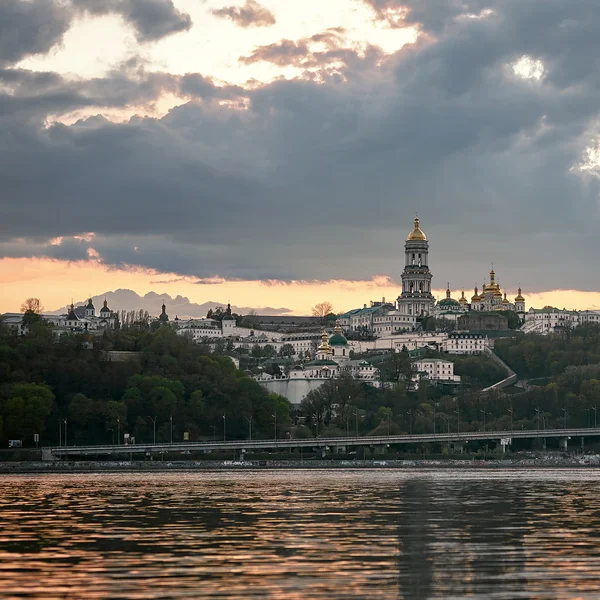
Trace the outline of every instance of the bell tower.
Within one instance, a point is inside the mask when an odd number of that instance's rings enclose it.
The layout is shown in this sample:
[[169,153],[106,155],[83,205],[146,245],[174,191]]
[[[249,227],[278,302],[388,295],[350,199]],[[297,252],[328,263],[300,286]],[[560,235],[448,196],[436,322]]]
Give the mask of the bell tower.
[[402,292],[398,299],[398,309],[402,314],[418,316],[427,316],[432,312],[435,300],[431,292],[431,285],[432,275],[429,269],[428,262],[429,245],[425,234],[420,227],[420,222],[418,216],[414,219],[414,229],[408,236],[405,243],[405,266],[402,275]]

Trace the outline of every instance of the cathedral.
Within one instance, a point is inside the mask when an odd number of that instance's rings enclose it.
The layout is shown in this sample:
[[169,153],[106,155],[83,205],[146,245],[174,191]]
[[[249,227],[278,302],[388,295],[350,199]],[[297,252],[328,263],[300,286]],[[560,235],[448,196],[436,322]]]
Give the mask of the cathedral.
[[492,266],[489,282],[484,284],[480,294],[477,285],[469,302],[463,290],[460,298],[456,300],[451,297],[450,286],[448,282],[445,298],[436,303],[431,286],[432,274],[429,268],[429,243],[426,235],[420,227],[420,220],[416,216],[413,229],[408,235],[405,242],[405,263],[402,275],[402,291],[397,300],[397,309],[400,314],[416,317],[437,316],[455,320],[462,314],[469,311],[513,311],[523,318],[525,314],[525,301],[520,287],[514,301],[509,300],[506,291],[502,292]]

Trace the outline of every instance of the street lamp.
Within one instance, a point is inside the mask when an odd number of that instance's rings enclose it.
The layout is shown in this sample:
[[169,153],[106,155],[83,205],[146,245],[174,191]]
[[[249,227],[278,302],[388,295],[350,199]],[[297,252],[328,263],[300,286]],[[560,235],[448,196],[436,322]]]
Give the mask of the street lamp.
[[277,438],[277,416],[276,411],[271,415],[274,419],[274,440],[278,439]]
[[435,436],[436,430],[436,409],[437,403],[434,403],[433,408],[433,433]]
[[117,417],[117,444],[120,445],[120,417]]
[[174,443],[173,442],[173,418],[171,413],[170,418],[170,444]]
[[448,417],[444,415],[442,415],[441,418],[446,421],[448,430],[448,438],[447,442],[448,448],[448,453],[450,449],[450,421]]
[[356,426],[356,436],[358,439],[358,423],[359,417],[358,408],[355,408]]
[[454,410],[454,412],[457,416],[457,434],[460,435],[460,412],[459,407],[457,404],[457,409]]
[[226,441],[226,414],[223,414],[223,441]]
[[567,427],[567,407],[565,406],[561,409],[564,414],[564,429],[568,428]]
[[511,433],[513,430],[513,414],[512,401],[510,407],[508,410],[508,411],[510,415],[510,427]]
[[412,409],[408,409],[407,413],[409,420],[409,435],[413,436],[412,435]]
[[481,410],[479,412],[483,414],[483,430],[485,434],[486,428],[486,412],[487,411],[479,409]]
[[535,407],[535,411],[537,415],[537,429],[539,432],[540,428],[540,410],[538,406],[536,409]]
[[153,417],[149,416],[148,418],[153,422],[153,440],[154,446],[156,443],[156,424],[157,416]]
[[594,428],[597,428],[597,407],[595,406],[591,408],[594,412]]
[[251,441],[252,437],[252,416],[248,417],[245,417],[249,424],[249,438]]

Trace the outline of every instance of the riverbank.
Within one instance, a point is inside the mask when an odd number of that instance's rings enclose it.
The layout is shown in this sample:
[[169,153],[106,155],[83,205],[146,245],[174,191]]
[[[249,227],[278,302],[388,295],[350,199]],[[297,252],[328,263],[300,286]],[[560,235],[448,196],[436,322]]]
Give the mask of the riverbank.
[[600,455],[578,455],[573,457],[551,456],[518,459],[486,460],[477,459],[445,460],[309,460],[300,461],[282,460],[247,461],[237,462],[224,460],[204,461],[63,461],[43,462],[39,461],[15,462],[0,462],[0,474],[48,473],[123,472],[147,472],[185,470],[211,471],[286,469],[328,469],[332,470],[355,469],[409,469],[414,468],[459,469],[554,468],[594,468],[600,466]]

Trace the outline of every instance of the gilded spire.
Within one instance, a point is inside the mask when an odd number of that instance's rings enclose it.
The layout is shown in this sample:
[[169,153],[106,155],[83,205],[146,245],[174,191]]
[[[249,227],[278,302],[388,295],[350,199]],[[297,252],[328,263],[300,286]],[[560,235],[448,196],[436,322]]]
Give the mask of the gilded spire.
[[414,228],[412,232],[407,236],[407,241],[426,241],[427,239],[425,233],[421,230],[420,225],[420,221],[418,216],[415,216],[414,223]]

